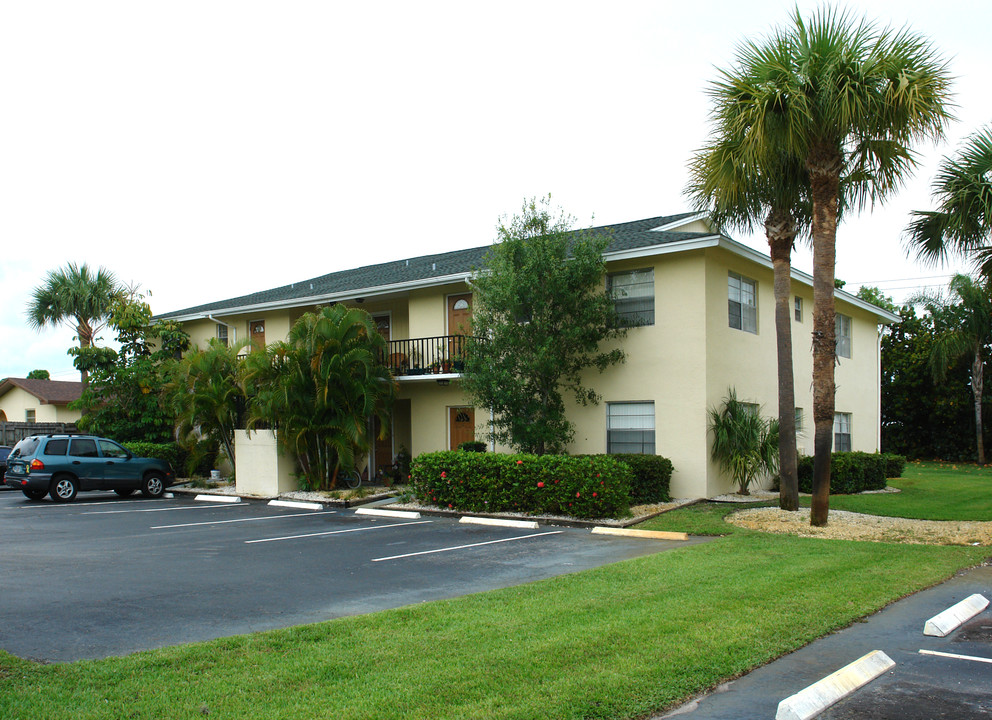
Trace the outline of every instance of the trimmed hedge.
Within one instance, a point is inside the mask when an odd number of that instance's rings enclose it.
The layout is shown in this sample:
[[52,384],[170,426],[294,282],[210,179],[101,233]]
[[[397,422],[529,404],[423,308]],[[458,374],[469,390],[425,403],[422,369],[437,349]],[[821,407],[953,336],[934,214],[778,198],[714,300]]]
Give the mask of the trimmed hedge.
[[576,457],[559,455],[515,455],[450,451],[420,454],[411,465],[411,483],[416,498],[422,503],[471,512],[520,512],[534,514],[564,515],[582,518],[614,517],[629,514],[632,473],[628,465],[613,456]]
[[121,444],[136,456],[141,457],[147,457],[159,459],[169,463],[174,472],[178,469],[183,467],[186,460],[187,453],[175,443],[126,442]]
[[[907,460],[900,455],[857,452],[832,453],[830,490],[830,494],[853,494],[868,490],[880,490],[886,488],[886,478],[901,476]],[[800,456],[798,463],[798,483],[800,492],[811,493],[814,467],[814,458],[810,456]]]
[[[635,454],[615,454],[609,456],[620,460],[629,466],[633,474],[631,483],[630,500],[632,505],[666,502],[670,500],[670,484],[673,471],[673,464],[669,459],[657,455]],[[582,457],[603,457],[598,455]]]

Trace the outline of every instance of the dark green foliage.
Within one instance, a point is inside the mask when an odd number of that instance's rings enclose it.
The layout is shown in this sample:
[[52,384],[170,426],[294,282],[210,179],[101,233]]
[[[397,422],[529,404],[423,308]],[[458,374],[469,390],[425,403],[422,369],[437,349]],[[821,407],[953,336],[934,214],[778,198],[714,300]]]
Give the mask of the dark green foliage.
[[186,460],[186,452],[177,443],[129,442],[123,442],[123,446],[136,456],[154,458],[168,462],[174,472],[179,472],[184,467]]
[[515,512],[571,516],[581,518],[615,517],[629,513],[632,474],[629,467],[614,456],[575,457],[560,455],[514,455],[442,451],[419,455],[411,465],[413,489],[418,500],[426,504],[472,512]]
[[564,395],[571,393],[580,404],[597,403],[600,396],[584,382],[591,367],[601,371],[624,360],[620,348],[600,349],[600,343],[623,335],[612,300],[605,292],[603,252],[610,241],[607,236],[569,230],[572,219],[552,210],[547,199],[526,201],[520,215],[499,225],[498,240],[487,253],[484,267],[476,270],[472,280],[475,301],[463,385],[475,406],[493,409],[493,436],[518,450],[538,454],[563,452],[575,433],[567,416]]
[[656,455],[630,454],[621,454],[612,456],[624,462],[632,470],[632,478],[630,494],[631,505],[665,502],[670,500],[670,483],[673,471],[673,464],[669,459]]
[[459,444],[458,450],[470,452],[487,452],[487,443],[480,441],[467,441]]
[[[856,452],[832,453],[830,489],[830,494],[853,494],[868,490],[880,490],[885,488],[887,477],[899,477],[906,462],[905,458],[892,454]],[[798,465],[799,492],[810,493],[812,489],[814,459],[810,456],[801,456]]]
[[[963,357],[948,365],[944,382],[937,382],[930,371],[930,360],[936,337],[961,321],[955,308],[930,308],[919,314],[912,306],[903,306],[899,312],[903,322],[887,326],[881,340],[881,447],[883,451],[897,453],[912,459],[935,459],[958,460],[973,459],[975,450],[975,424],[973,398],[970,389],[970,361]],[[992,442],[992,430],[985,428],[986,443]]]
[[48,370],[42,369],[36,369],[29,372],[26,379],[37,379],[46,380],[50,379],[50,374]]
[[394,483],[405,484],[409,482],[411,469],[410,468],[412,457],[409,450],[403,445],[400,446],[394,461],[392,476]]

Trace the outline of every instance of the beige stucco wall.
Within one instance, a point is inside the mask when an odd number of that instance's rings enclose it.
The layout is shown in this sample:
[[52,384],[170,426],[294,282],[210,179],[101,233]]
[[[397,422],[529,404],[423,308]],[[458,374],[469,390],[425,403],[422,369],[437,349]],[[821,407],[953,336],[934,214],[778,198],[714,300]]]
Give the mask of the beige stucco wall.
[[9,422],[25,422],[27,409],[34,409],[36,414],[35,421],[40,423],[45,422],[56,422],[73,423],[79,420],[82,412],[78,410],[71,410],[62,405],[43,404],[38,398],[19,387],[13,387],[0,397],[0,406]]
[[249,433],[244,430],[235,430],[236,488],[239,493],[269,497],[276,496],[284,492],[290,492],[298,489],[298,484],[294,475],[295,469],[295,459],[286,457],[279,449],[274,431],[262,430]]

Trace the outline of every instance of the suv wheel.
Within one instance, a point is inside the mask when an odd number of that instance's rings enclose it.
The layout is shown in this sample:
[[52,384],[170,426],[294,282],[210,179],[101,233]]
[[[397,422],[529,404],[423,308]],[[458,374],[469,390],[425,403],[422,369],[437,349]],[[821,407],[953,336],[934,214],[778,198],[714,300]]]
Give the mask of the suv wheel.
[[70,502],[74,500],[78,491],[78,480],[70,475],[59,475],[54,478],[49,493],[53,501],[58,502]]
[[164,476],[156,472],[151,472],[146,475],[142,486],[142,494],[147,497],[154,498],[158,498],[162,496],[165,490]]
[[22,489],[23,494],[29,499],[35,501],[39,501],[43,499],[48,492],[44,490]]

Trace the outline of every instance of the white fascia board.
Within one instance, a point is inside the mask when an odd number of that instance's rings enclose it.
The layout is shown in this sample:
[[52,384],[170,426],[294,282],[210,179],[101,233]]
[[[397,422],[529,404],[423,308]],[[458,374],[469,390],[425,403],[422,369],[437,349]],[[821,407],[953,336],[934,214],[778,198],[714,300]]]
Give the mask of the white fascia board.
[[350,290],[345,292],[308,296],[272,302],[215,309],[205,312],[192,313],[169,318],[177,322],[188,322],[193,320],[210,319],[218,322],[214,316],[224,316],[239,315],[252,312],[260,312],[341,301],[358,297],[369,298],[399,292],[459,282],[468,282],[471,276],[471,272],[466,272],[401,283]]
[[709,215],[707,212],[699,212],[677,221],[672,222],[650,229],[651,232],[673,231],[680,227],[690,224],[695,221],[708,219]]

